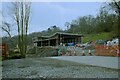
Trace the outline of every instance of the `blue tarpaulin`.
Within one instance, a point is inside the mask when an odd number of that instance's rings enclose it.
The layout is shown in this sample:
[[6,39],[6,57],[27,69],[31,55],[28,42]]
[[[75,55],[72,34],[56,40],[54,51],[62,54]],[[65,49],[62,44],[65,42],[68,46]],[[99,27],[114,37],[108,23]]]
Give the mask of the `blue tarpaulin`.
[[72,43],[68,43],[68,46],[74,46],[76,44]]

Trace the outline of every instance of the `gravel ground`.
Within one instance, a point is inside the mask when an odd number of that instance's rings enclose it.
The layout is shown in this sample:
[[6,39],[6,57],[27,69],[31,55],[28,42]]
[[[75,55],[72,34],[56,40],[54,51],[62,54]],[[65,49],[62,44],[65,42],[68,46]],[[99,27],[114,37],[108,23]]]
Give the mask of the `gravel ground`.
[[72,62],[59,60],[47,58],[25,58],[27,59],[23,59],[9,60],[3,61],[2,66],[3,66],[2,71],[2,77],[5,78],[40,78],[42,77],[47,78],[69,78],[67,77],[72,78],[118,78],[118,70],[105,68],[92,66],[86,65],[81,64]]

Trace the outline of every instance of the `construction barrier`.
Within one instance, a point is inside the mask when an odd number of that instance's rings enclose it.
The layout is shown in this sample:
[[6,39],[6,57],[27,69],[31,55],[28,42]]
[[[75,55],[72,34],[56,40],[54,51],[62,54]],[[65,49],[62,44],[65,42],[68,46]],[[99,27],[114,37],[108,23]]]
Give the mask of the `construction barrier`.
[[65,55],[68,56],[68,54]]
[[63,57],[65,55],[63,51],[62,54]]
[[76,53],[75,49],[74,52],[74,56],[77,56]]
[[82,54],[82,56],[85,56],[85,53],[83,49]]
[[117,52],[117,56],[120,57],[120,53],[118,48]]
[[96,45],[95,48],[95,55],[98,56],[118,56],[119,52],[117,52],[118,48],[118,46],[117,45],[109,46],[100,45]]
[[89,50],[88,53],[90,55],[92,55],[91,50]]
[[[3,43],[4,44],[0,44],[0,55],[4,57],[7,57],[9,54],[9,50],[8,45]],[[1,54],[1,52],[2,52],[2,53]]]
[[69,51],[67,50],[65,55],[68,56]]
[[68,56],[72,56],[72,51],[70,51],[70,55]]

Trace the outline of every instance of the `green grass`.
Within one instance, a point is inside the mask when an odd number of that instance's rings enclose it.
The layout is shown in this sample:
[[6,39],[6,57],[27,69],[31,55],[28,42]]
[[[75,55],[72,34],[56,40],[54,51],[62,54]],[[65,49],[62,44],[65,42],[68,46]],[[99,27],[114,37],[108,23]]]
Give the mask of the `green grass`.
[[83,40],[84,44],[85,42],[94,41],[101,39],[103,40],[107,40],[112,38],[111,34],[110,36],[111,33],[107,33],[103,32],[105,33],[93,34],[89,34],[84,36]]

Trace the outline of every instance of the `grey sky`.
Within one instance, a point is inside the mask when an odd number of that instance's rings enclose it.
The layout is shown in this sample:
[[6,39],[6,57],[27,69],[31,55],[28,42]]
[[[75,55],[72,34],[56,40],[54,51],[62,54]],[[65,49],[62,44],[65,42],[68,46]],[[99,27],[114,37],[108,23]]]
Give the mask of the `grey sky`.
[[[64,27],[65,22],[70,22],[75,19],[79,17],[79,16],[92,15],[96,16],[96,15],[99,11],[99,9],[102,3],[100,2],[32,2],[31,9],[30,23],[29,26],[29,33],[36,32],[40,31],[45,30],[51,26],[55,25],[60,27],[62,29],[66,29],[65,25]],[[3,3],[3,10],[5,18],[5,20],[10,21],[8,22],[12,22],[11,18],[10,20],[10,15],[8,15],[9,13],[9,8],[8,10],[9,3]],[[14,29],[12,33],[15,33],[15,26]]]

